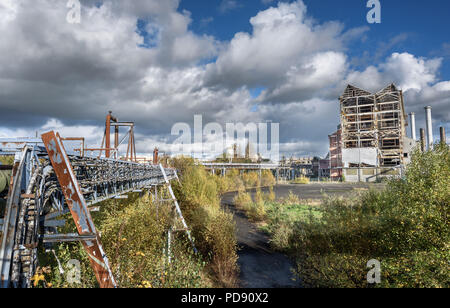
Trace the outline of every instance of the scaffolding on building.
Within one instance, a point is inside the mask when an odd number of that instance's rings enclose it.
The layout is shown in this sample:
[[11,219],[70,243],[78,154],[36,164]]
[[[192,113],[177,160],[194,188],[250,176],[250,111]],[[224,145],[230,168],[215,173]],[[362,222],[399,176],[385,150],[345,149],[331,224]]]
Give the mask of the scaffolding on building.
[[[349,84],[344,93],[340,98],[342,136],[343,162],[344,168],[382,168],[399,169],[405,165],[405,157],[404,144],[406,136],[406,128],[408,125],[408,119],[404,106],[403,93],[393,83],[377,93],[371,93]],[[360,178],[361,171],[357,171]]]

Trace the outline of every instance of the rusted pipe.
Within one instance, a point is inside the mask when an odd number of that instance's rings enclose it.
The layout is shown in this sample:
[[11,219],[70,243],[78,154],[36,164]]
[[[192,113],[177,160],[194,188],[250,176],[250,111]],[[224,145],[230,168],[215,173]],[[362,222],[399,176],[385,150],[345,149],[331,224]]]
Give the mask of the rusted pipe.
[[440,138],[441,144],[445,144],[444,145],[447,143],[446,138],[446,134],[445,129],[444,127],[440,127]]
[[421,151],[424,152],[426,151],[426,142],[425,129],[421,128],[420,131],[420,137]]

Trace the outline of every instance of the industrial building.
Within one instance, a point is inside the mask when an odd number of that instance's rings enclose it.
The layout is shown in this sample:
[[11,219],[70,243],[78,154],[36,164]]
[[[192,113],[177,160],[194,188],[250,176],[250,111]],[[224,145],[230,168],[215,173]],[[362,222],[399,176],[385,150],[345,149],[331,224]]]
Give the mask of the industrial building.
[[340,181],[343,175],[342,162],[342,133],[341,126],[339,125],[336,132],[329,136],[330,148],[330,177],[332,181]]
[[391,84],[377,93],[371,93],[349,84],[340,100],[341,124],[337,132],[329,136],[330,142],[331,177],[335,179],[342,178],[349,182],[374,182],[383,177],[400,176],[405,165],[409,163],[410,155],[416,145],[416,141],[407,137],[406,130],[408,119],[405,110],[403,94],[395,85]]

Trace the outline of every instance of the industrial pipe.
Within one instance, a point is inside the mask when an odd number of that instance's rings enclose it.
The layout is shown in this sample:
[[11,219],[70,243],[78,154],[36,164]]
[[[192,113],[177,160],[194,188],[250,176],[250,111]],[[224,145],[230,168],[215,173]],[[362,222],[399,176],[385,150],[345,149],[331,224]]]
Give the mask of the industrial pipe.
[[444,145],[447,143],[446,138],[446,134],[445,129],[444,127],[440,127],[440,134],[441,144],[445,144]]
[[426,140],[425,129],[421,128],[420,131],[420,137],[421,151],[424,152],[426,151]]
[[430,106],[426,106],[428,107],[425,107],[426,112],[426,116],[427,134],[428,138],[427,139],[428,150],[432,150],[433,149],[434,139],[433,134],[432,115],[432,107]]
[[415,141],[417,140],[416,135],[416,117],[414,112],[412,112],[411,114],[410,112],[411,129],[411,138]]

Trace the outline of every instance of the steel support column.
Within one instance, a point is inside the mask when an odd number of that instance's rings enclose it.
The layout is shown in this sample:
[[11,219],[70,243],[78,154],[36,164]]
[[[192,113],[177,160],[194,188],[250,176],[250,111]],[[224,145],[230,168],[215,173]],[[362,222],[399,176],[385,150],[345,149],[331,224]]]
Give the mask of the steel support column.
[[87,240],[81,241],[88,255],[94,272],[101,288],[112,288],[116,287],[116,283],[109,266],[107,258],[103,250],[99,236],[97,232],[80,187],[63,145],[59,137],[52,131],[41,136],[44,143],[54,170],[55,172],[80,236],[93,235],[97,236],[95,240]]

